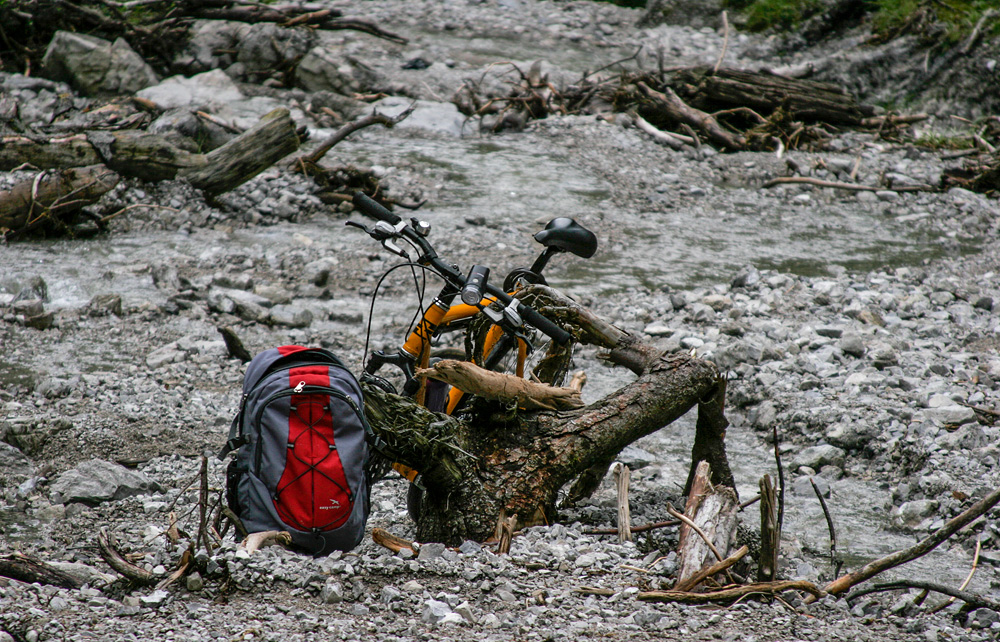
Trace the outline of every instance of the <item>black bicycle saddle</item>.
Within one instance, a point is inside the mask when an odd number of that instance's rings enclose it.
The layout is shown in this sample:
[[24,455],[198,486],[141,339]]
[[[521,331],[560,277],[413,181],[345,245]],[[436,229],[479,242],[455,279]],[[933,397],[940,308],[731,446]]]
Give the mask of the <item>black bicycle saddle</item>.
[[576,222],[573,218],[559,217],[550,221],[543,230],[534,235],[534,239],[548,248],[553,248],[570,252],[583,258],[589,258],[594,255],[597,249],[597,238],[595,234]]

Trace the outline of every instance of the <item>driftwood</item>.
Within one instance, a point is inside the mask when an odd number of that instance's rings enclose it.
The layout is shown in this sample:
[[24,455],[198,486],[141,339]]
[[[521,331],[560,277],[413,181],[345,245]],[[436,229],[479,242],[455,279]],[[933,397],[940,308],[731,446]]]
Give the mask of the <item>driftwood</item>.
[[680,531],[678,546],[678,584],[683,586],[691,578],[699,575],[705,567],[722,561],[726,556],[736,533],[738,501],[733,490],[723,486],[714,486],[710,480],[710,465],[706,462],[700,462],[688,498],[684,514],[674,512],[670,514],[685,522]]
[[772,483],[770,475],[764,475],[759,482],[760,489],[761,541],[761,549],[758,564],[757,578],[759,582],[769,582],[776,580],[780,548],[780,527],[778,521],[778,508],[777,493]]
[[94,203],[119,182],[119,177],[103,165],[93,165],[88,167],[72,168],[57,172],[39,172],[34,178],[18,183],[11,190],[0,192],[0,234],[6,229],[21,232],[33,229],[78,211],[83,207]]
[[84,584],[81,580],[45,562],[20,553],[15,553],[7,555],[0,556],[0,576],[11,578],[23,582],[57,586],[69,589],[78,589]]
[[629,497],[630,468],[618,461],[614,467],[614,474],[616,482],[617,498],[618,525],[617,527],[619,542],[624,543],[624,542],[633,540],[631,528]]
[[656,108],[663,111],[667,117],[702,131],[713,141],[731,150],[738,150],[744,148],[746,141],[743,137],[734,134],[722,128],[718,122],[712,115],[686,104],[669,86],[664,88],[662,92],[656,91],[641,81],[636,84],[643,93],[653,101]]
[[953,600],[963,600],[969,609],[986,608],[1000,613],[1000,602],[959,589],[955,589],[938,583],[915,580],[900,580],[898,581],[876,584],[872,587],[857,591],[850,594],[846,597],[847,601],[852,601],[868,594],[893,590],[918,589],[924,591],[931,591],[950,596]]
[[101,163],[121,175],[151,181],[184,178],[197,188],[211,195],[223,193],[245,182],[299,147],[299,139],[287,108],[279,108],[263,116],[257,125],[220,147],[206,154],[192,153],[164,136],[139,131],[125,130],[111,132],[97,131],[67,137],[42,140],[20,136],[5,136],[0,143],[0,170],[9,170],[26,163],[42,169],[77,167]]
[[857,571],[842,576],[826,585],[825,592],[838,595],[884,571],[916,559],[928,553],[961,529],[985,514],[1000,502],[1000,486],[985,497],[957,516],[948,521],[944,526],[910,548],[880,558],[869,563]]
[[744,545],[728,557],[711,565],[704,568],[700,571],[682,582],[678,582],[672,590],[680,592],[687,592],[692,590],[696,587],[703,581],[718,574],[726,571],[745,557],[749,552],[749,547]]
[[568,326],[582,340],[611,348],[611,354],[641,373],[637,380],[608,397],[586,407],[567,411],[515,412],[508,406],[497,408],[495,404],[464,419],[433,413],[408,400],[367,385],[366,410],[372,428],[398,456],[398,462],[421,471],[426,491],[422,496],[417,525],[417,540],[459,544],[464,539],[483,541],[495,535],[501,514],[514,519],[511,530],[555,521],[558,491],[584,473],[603,464],[602,477],[614,457],[629,443],[666,425],[698,405],[699,400],[709,398],[716,387],[718,371],[714,364],[684,354],[660,355],[654,348],[594,317],[577,304],[547,288],[533,288],[529,304],[553,320]]
[[515,401],[519,407],[529,410],[567,410],[584,406],[578,389],[569,387],[555,387],[506,374],[486,370],[469,362],[446,359],[437,362],[432,368],[418,369],[416,374],[418,378],[430,378],[445,382],[466,392],[487,399],[510,401]]
[[814,121],[847,125],[861,125],[864,118],[874,116],[874,108],[861,104],[842,88],[831,84],[782,76],[765,71],[757,72],[727,68],[713,70],[707,66],[671,70],[665,83],[676,88],[681,97],[694,107],[710,111],[739,107],[751,109],[762,115],[769,114],[780,108],[786,109],[794,120]]
[[396,536],[381,528],[372,528],[372,538],[374,542],[396,553],[398,553],[405,549],[409,550],[412,555],[416,553],[417,549],[416,545],[412,542]]
[[815,598],[823,597],[825,593],[814,584],[807,581],[778,581],[772,582],[750,584],[731,587],[716,591],[698,593],[678,591],[653,591],[641,592],[636,595],[638,600],[650,602],[674,602],[686,604],[706,604],[716,602],[726,603],[735,601],[747,596],[755,594],[773,596],[789,590],[802,591],[808,593]]
[[155,575],[145,569],[138,566],[127,560],[117,549],[114,538],[107,528],[101,528],[98,534],[98,547],[101,556],[111,568],[137,585],[150,586],[157,584],[158,580]]
[[290,546],[292,542],[291,535],[286,531],[269,530],[252,533],[245,538],[241,545],[244,548],[251,554],[264,547],[273,544],[278,544],[284,546]]
[[848,190],[853,191],[869,191],[873,192],[882,191],[906,192],[929,191],[938,191],[935,187],[928,185],[907,185],[895,187],[891,186],[870,186],[851,183],[830,181],[810,177],[790,176],[773,178],[763,184],[762,188],[769,188],[781,184],[807,184],[822,187]]

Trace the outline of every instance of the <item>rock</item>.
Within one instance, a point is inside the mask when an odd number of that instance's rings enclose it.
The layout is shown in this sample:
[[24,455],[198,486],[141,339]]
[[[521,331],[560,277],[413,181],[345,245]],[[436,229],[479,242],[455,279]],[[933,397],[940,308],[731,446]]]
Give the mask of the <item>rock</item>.
[[793,458],[791,466],[793,471],[801,467],[807,467],[818,471],[823,465],[843,466],[846,453],[842,449],[830,444],[821,444],[806,448]]
[[313,322],[313,315],[310,310],[294,303],[285,305],[275,305],[270,311],[268,318],[272,324],[295,328],[302,328],[307,327]]
[[953,432],[946,432],[934,440],[943,447],[953,450],[960,449],[974,450],[984,447],[991,442],[980,426],[976,423],[968,422]]
[[87,34],[57,31],[50,42],[43,60],[44,74],[53,79],[68,82],[85,95],[110,94],[132,94],[159,81],[158,77],[151,67],[121,38],[111,42]]
[[753,288],[761,281],[760,273],[755,267],[751,265],[740,270],[730,283],[732,289],[743,288]]
[[310,92],[329,91],[349,96],[358,93],[365,93],[371,89],[376,82],[375,74],[371,69],[352,58],[326,48],[317,46],[311,49],[304,55],[296,68],[295,79],[298,86]]
[[325,257],[306,264],[302,270],[302,278],[315,285],[321,287],[326,285],[331,269],[340,263],[335,257]]
[[939,505],[938,501],[923,499],[903,503],[892,511],[890,518],[891,523],[898,528],[915,528],[937,512]]
[[836,446],[847,449],[859,449],[868,444],[877,435],[877,429],[869,423],[857,421],[833,423],[826,431],[825,436],[828,442]]
[[[220,126],[211,121],[195,116],[189,109],[183,108],[169,109],[149,125],[147,132],[165,135],[179,135],[198,142],[198,150],[204,152],[213,150],[223,145],[236,137],[235,133]],[[153,282],[158,284],[156,275]],[[176,277],[176,268],[173,273]]]
[[846,354],[856,358],[860,358],[864,356],[865,352],[865,345],[861,336],[855,333],[844,333],[836,345]]
[[390,586],[383,586],[380,596],[380,602],[384,604],[390,604],[398,601],[402,599],[402,594],[400,590]]
[[325,604],[331,604],[338,603],[343,601],[343,587],[339,582],[328,580],[324,585],[320,593],[320,600]]
[[421,618],[424,623],[434,624],[440,622],[445,616],[452,613],[451,607],[447,603],[432,599],[425,603]]
[[762,348],[748,341],[738,341],[718,350],[712,355],[711,360],[723,370],[734,369],[738,366],[744,364],[756,365],[762,361],[764,353]]
[[770,430],[777,419],[777,410],[773,401],[769,400],[765,400],[752,410],[749,416],[749,420],[752,426],[758,430]]
[[657,461],[657,457],[651,453],[634,445],[628,445],[617,455],[616,460],[627,466],[634,471],[645,467]]
[[113,314],[113,316],[122,317],[122,300],[120,295],[114,294],[98,294],[91,299],[87,306],[89,313],[93,316],[105,316]]
[[645,334],[656,337],[661,336],[671,336],[675,330],[666,324],[661,322],[654,322],[647,325],[643,330]]
[[159,589],[154,591],[150,594],[139,598],[141,604],[150,607],[157,607],[162,605],[169,599],[170,595],[166,590]]
[[214,111],[227,104],[242,100],[244,95],[228,75],[217,69],[188,78],[180,75],[170,77],[157,84],[137,92],[137,96],[151,101],[164,110],[180,108]]
[[183,361],[186,357],[185,352],[177,348],[175,341],[155,350],[147,355],[146,360],[146,365],[152,369],[157,369],[169,364]]
[[977,608],[969,617],[970,626],[973,628],[984,629],[990,629],[995,624],[1000,622],[1000,614],[993,610],[988,608]]
[[977,422],[977,418],[973,409],[967,406],[952,404],[938,407],[925,409],[924,413],[927,418],[939,424],[950,425],[960,425]]
[[58,476],[50,487],[54,503],[82,502],[88,504],[96,504],[106,501],[113,501],[154,491],[162,490],[159,485],[140,472],[127,469],[117,464],[97,459],[93,459],[84,462]]
[[315,44],[316,36],[312,29],[292,29],[272,23],[259,23],[251,25],[238,41],[237,47],[236,61],[242,65],[241,79],[253,83],[259,83],[270,78],[279,77],[282,71],[294,67],[295,63],[304,57]]
[[709,306],[716,312],[720,312],[728,308],[732,305],[732,300],[724,295],[712,294],[702,298],[702,303]]
[[420,561],[425,561],[434,560],[442,558],[447,547],[442,543],[431,542],[421,545],[417,559]]
[[471,624],[477,624],[477,619],[473,612],[472,607],[468,601],[464,601],[454,608],[454,612],[460,616],[466,621]]
[[186,577],[186,587],[189,592],[200,592],[204,587],[204,582],[202,577],[198,571],[194,571]]
[[[0,476],[21,477],[31,477],[35,472],[35,468],[31,460],[18,449],[6,442],[0,442]],[[0,424],[0,435],[3,435],[3,424]]]

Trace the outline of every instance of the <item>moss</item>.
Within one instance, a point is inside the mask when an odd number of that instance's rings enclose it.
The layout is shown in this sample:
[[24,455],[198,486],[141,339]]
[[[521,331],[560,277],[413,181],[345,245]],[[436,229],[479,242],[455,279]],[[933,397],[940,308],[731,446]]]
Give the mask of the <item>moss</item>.
[[[820,0],[757,0],[749,4],[746,10],[746,26],[749,31],[761,31],[769,29],[788,30],[795,27],[822,7]],[[736,0],[730,0],[737,4],[744,4]]]

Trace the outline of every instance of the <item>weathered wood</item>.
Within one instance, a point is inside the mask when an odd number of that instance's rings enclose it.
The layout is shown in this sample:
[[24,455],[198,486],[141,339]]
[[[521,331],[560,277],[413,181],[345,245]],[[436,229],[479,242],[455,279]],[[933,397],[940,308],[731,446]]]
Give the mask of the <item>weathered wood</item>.
[[766,116],[781,107],[789,111],[792,119],[860,126],[863,119],[874,115],[874,107],[859,104],[855,98],[840,86],[810,80],[790,78],[765,71],[759,72],[726,68],[715,71],[708,67],[692,67],[673,70],[668,76],[666,84],[674,88],[683,100],[693,107],[712,112],[733,107],[747,107]]
[[[682,528],[678,546],[678,584],[682,585],[691,578],[699,575],[702,570],[727,556],[736,531],[737,522],[736,515],[739,503],[733,490],[724,486],[714,486],[711,482],[711,472],[707,462],[700,462],[684,516],[692,522],[690,529]],[[693,531],[700,531],[697,535]]]
[[759,482],[760,489],[761,537],[761,548],[758,563],[757,579],[761,582],[775,581],[780,549],[780,533],[777,515],[777,495],[769,475],[764,475]]
[[300,142],[288,109],[278,108],[264,115],[256,125],[240,136],[203,156],[200,162],[178,171],[178,178],[185,178],[195,187],[211,195],[221,194],[234,188],[252,178],[298,148]]
[[9,190],[0,192],[0,233],[5,229],[20,232],[31,230],[47,222],[57,221],[62,217],[78,211],[85,206],[94,203],[119,182],[119,176],[103,165],[93,165],[88,167],[72,168],[56,172],[41,172],[33,178],[16,184]]
[[640,81],[637,85],[648,98],[652,100],[655,108],[663,112],[668,118],[701,130],[713,141],[731,150],[743,149],[746,144],[745,138],[724,129],[712,115],[687,104],[668,86],[664,87],[662,92],[654,90],[644,83]]
[[806,581],[779,581],[775,582],[761,583],[743,585],[710,592],[698,593],[675,591],[653,591],[641,592],[636,595],[637,600],[652,602],[675,602],[687,604],[705,604],[715,602],[731,602],[749,595],[776,595],[784,591],[793,590],[806,592],[816,598],[822,597],[825,593],[813,583]]
[[416,545],[412,542],[392,534],[384,529],[376,527],[372,529],[372,538],[374,542],[396,553],[398,553],[405,549],[409,550],[411,554],[416,554]]
[[695,439],[692,448],[691,463],[688,479],[685,485],[685,495],[690,494],[698,463],[704,461],[709,464],[711,472],[711,482],[716,485],[726,486],[736,492],[736,484],[727,457],[725,445],[725,436],[729,423],[724,414],[725,397],[727,385],[726,377],[720,374],[716,382],[716,388],[698,403],[698,410]]
[[427,490],[423,495],[417,531],[419,541],[440,541],[458,544],[464,539],[484,540],[493,534],[501,508],[518,517],[520,526],[548,523],[555,519],[555,505],[559,489],[598,462],[641,437],[662,428],[692,408],[714,386],[717,370],[712,363],[678,354],[653,364],[649,372],[618,392],[590,406],[575,411],[523,413],[508,419],[473,427],[453,417],[432,413],[403,398],[366,386],[366,410],[373,429],[399,454],[400,463],[421,470]]
[[82,581],[60,570],[41,560],[19,553],[8,554],[0,557],[0,576],[11,578],[23,582],[57,586],[69,589],[78,589],[83,585]]
[[749,547],[744,545],[731,555],[724,559],[704,568],[693,576],[682,582],[678,582],[672,590],[675,591],[685,592],[690,591],[697,587],[702,581],[728,570],[730,568],[745,557],[749,552]]
[[618,518],[617,527],[619,542],[633,541],[630,516],[629,495],[630,468],[619,461],[614,468],[614,474],[616,482],[617,498],[617,508]]
[[465,392],[487,399],[516,402],[520,408],[531,410],[565,410],[582,407],[583,403],[580,397],[580,390],[569,387],[556,387],[528,380],[504,373],[490,371],[475,365],[471,362],[443,359],[430,368],[418,369],[416,373],[418,378],[430,378],[447,383]]
[[107,528],[101,528],[98,534],[98,547],[101,556],[111,568],[134,583],[144,586],[152,586],[158,582],[157,577],[147,570],[136,565],[129,561],[117,550],[113,536]]
[[183,178],[212,196],[230,190],[255,176],[298,148],[299,141],[294,124],[287,109],[279,108],[267,114],[252,128],[220,147],[206,154],[198,154],[183,148],[170,138],[141,131],[127,130],[109,132],[94,131],[63,138],[55,138],[41,141],[21,136],[5,137],[0,146],[0,169],[9,170],[26,163],[42,168],[67,168],[100,163],[124,176],[150,181]]

